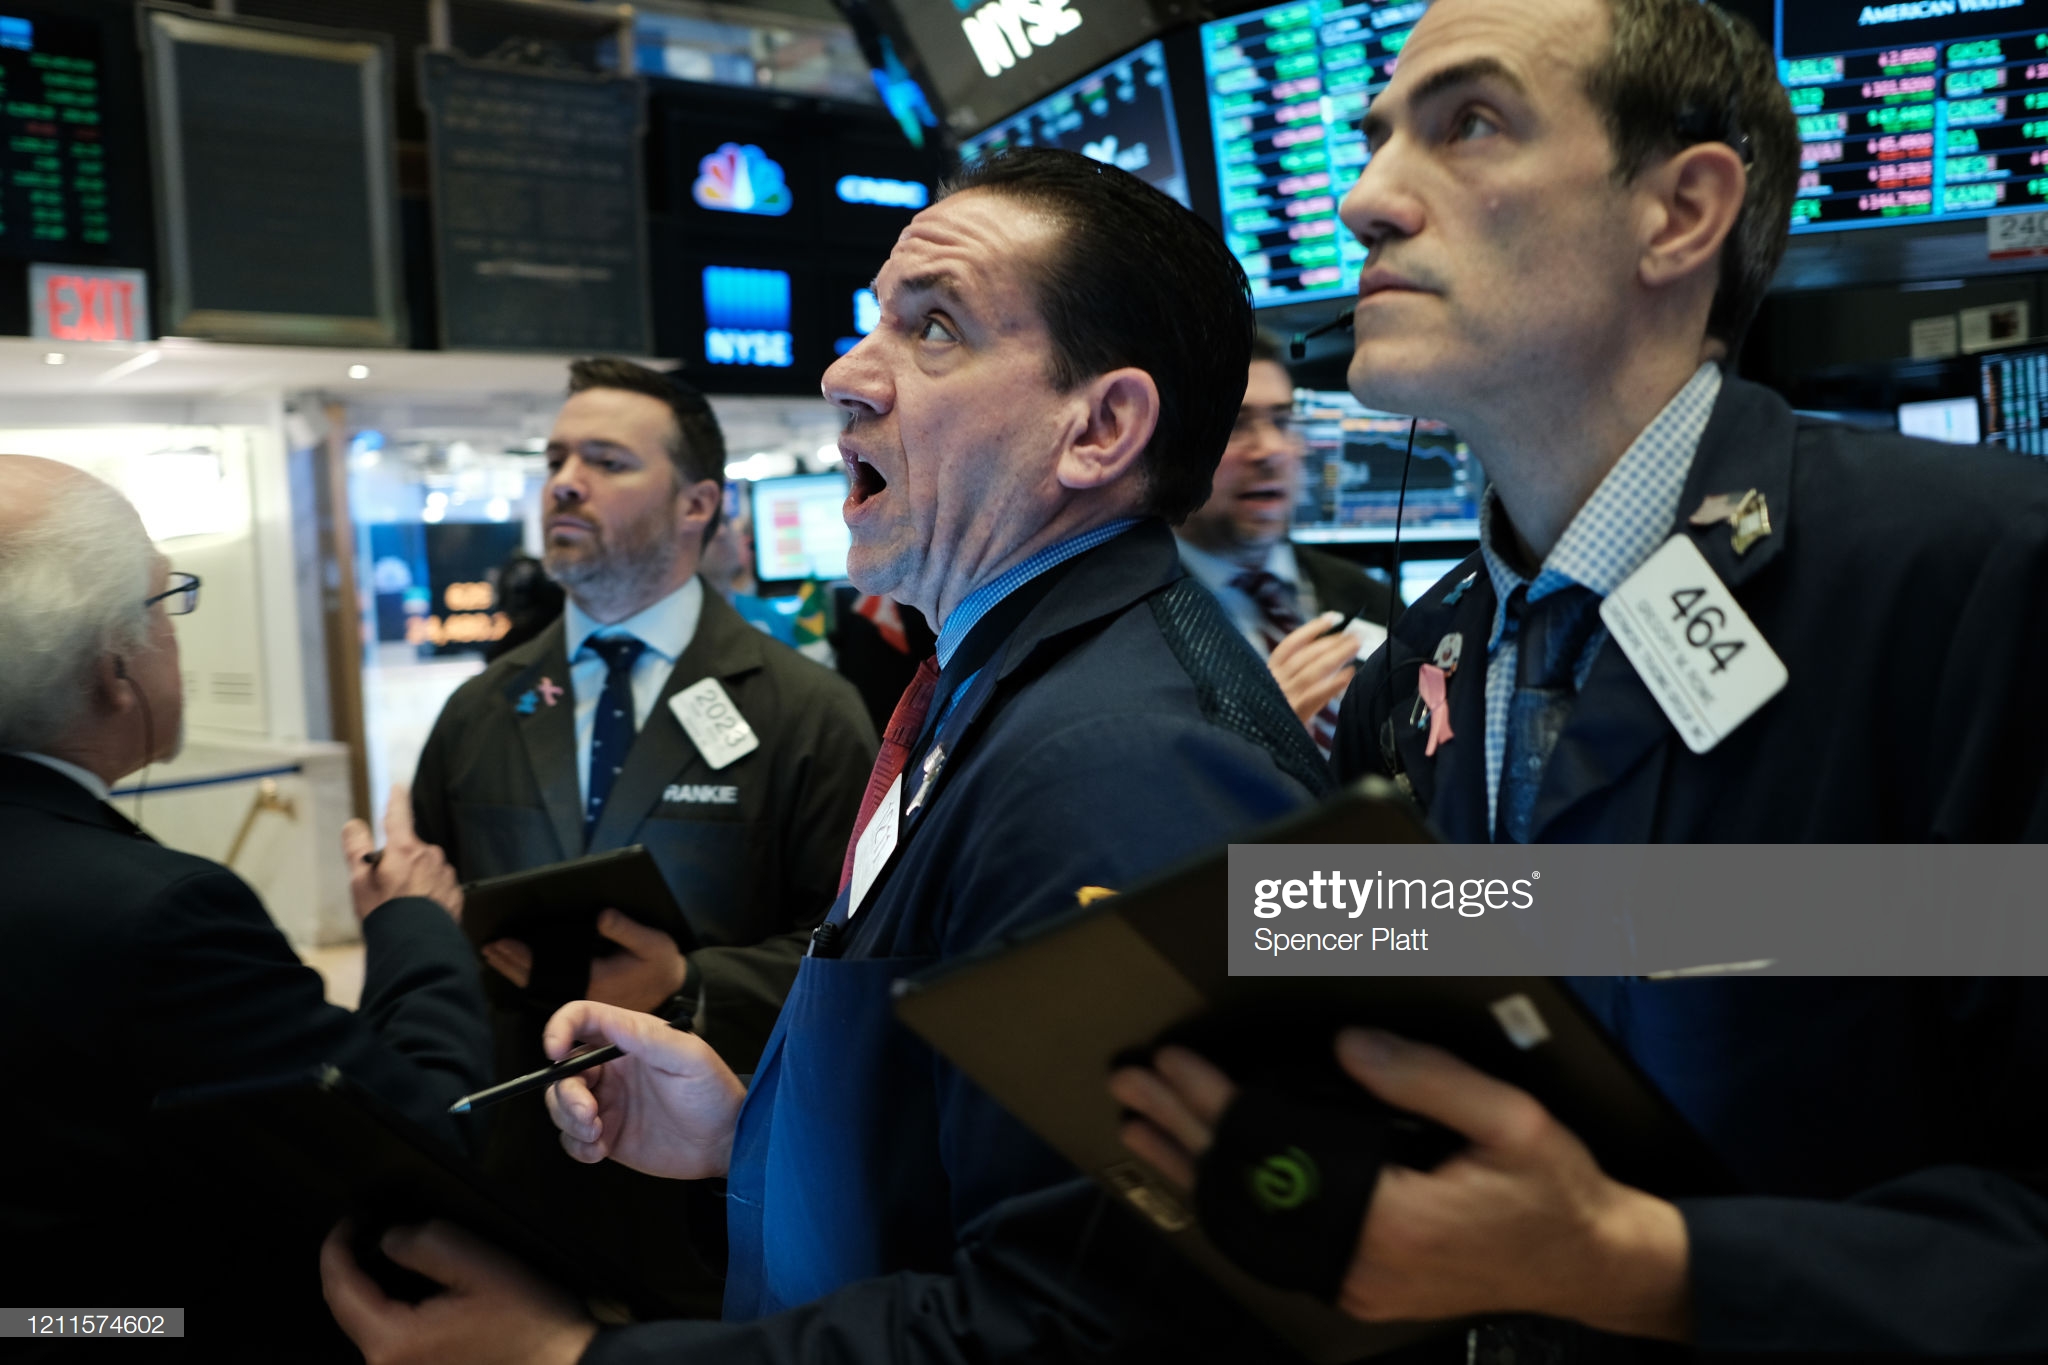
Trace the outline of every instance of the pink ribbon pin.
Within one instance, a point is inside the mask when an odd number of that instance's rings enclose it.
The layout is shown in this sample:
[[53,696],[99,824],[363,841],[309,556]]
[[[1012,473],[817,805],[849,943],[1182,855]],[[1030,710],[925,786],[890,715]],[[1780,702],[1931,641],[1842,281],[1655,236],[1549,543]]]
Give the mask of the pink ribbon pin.
[[1421,665],[1418,686],[1419,695],[1430,715],[1430,729],[1425,752],[1426,756],[1433,758],[1441,744],[1454,738],[1448,716],[1447,691],[1447,676],[1444,670],[1432,664]]
[[556,705],[563,693],[564,689],[549,678],[543,676],[538,685],[538,690],[548,706],[552,707]]

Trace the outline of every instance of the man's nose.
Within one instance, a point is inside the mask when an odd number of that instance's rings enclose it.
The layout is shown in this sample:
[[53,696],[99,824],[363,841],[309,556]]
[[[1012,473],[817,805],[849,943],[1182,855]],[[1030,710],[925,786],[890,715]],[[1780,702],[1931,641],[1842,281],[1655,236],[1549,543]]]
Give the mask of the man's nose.
[[881,361],[881,343],[873,332],[831,365],[823,376],[821,391],[828,402],[852,415],[855,420],[883,415],[893,407],[893,393],[886,367]]
[[558,507],[580,502],[586,499],[581,462],[571,455],[563,464],[550,474],[545,487],[546,497]]
[[1414,236],[1423,227],[1422,205],[1408,184],[1405,147],[1399,138],[1390,138],[1370,158],[1339,206],[1340,220],[1374,255],[1392,238]]

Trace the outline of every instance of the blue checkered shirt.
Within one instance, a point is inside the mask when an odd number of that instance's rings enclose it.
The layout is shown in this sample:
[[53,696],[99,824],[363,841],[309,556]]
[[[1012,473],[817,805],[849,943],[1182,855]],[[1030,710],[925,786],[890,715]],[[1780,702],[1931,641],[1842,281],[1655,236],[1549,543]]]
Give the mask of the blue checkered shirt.
[[[1676,518],[1688,474],[1722,386],[1720,367],[1706,362],[1633,443],[1577,513],[1527,589],[1530,604],[1574,584],[1603,597],[1613,592],[1664,543]],[[1485,741],[1489,831],[1496,829],[1499,789],[1517,669],[1517,635],[1508,618],[1507,605],[1514,591],[1526,582],[1495,550],[1493,526],[1500,513],[1496,493],[1488,488],[1479,516],[1480,550],[1498,599],[1487,654]],[[1574,687],[1582,687],[1608,634],[1603,625],[1592,634],[1574,666]]]
[[[947,617],[936,636],[935,651],[940,668],[945,668],[972,630],[989,611],[1024,584],[1064,562],[1101,545],[1139,523],[1139,518],[1120,518],[1036,552],[968,595]],[[942,699],[934,724],[942,723],[958,698],[966,693],[973,676],[960,682],[951,696]]]

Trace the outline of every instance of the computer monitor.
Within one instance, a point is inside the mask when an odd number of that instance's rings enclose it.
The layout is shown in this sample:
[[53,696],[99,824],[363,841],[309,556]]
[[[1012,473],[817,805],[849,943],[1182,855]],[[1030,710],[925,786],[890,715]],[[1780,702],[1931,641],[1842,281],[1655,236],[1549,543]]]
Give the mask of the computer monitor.
[[1902,434],[1954,444],[1975,445],[1981,441],[1978,401],[1973,397],[1908,403],[1898,407],[1898,429]]
[[1295,418],[1305,444],[1303,488],[1291,537],[1300,542],[1364,542],[1393,540],[1397,507],[1401,507],[1401,538],[1404,543],[1472,539],[1477,537],[1477,508],[1484,476],[1465,445],[1443,424],[1424,420],[1415,426],[1414,459],[1408,471],[1405,507],[1400,494],[1411,419],[1363,407],[1349,393],[1297,390]]
[[1075,151],[1134,174],[1186,206],[1192,206],[1168,80],[1165,50],[1155,39],[960,144],[961,161],[969,166],[1010,147],[1048,147]]
[[1428,6],[1419,0],[1396,3],[1301,0],[1202,25],[1201,42],[1225,237],[1250,280],[1257,307],[1336,298],[1354,292],[1365,250],[1338,220],[1337,208],[1368,158],[1361,122],[1371,96],[1385,85],[1409,31]]
[[1436,558],[1411,560],[1404,557],[1401,562],[1399,589],[1403,605],[1411,605],[1439,581],[1462,563],[1463,559]]
[[848,489],[844,474],[832,473],[761,480],[753,484],[751,492],[757,579],[766,583],[813,579],[831,581],[845,578],[850,537],[841,513]]
[[1775,44],[1783,81],[1789,89],[1804,151],[1792,231],[1802,232],[1972,218],[2048,205],[2048,180],[2040,170],[2048,155],[2048,72],[2042,36],[2048,28],[2048,0],[1991,0],[1985,3],[1823,4],[1778,0]]
[[2004,446],[2028,454],[2048,456],[2048,349],[2038,348],[1983,355],[1979,359],[1982,443]]

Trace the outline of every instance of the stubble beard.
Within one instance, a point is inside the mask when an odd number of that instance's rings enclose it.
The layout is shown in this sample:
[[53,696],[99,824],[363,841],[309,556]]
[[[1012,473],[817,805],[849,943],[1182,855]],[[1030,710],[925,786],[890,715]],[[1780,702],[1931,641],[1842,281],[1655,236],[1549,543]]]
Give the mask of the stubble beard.
[[587,614],[608,622],[617,621],[648,603],[673,572],[680,548],[673,537],[660,534],[659,527],[633,526],[615,545],[598,529],[587,552],[579,553],[551,544],[544,548],[543,566],[549,577],[564,589]]

